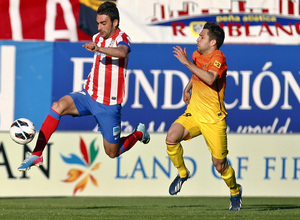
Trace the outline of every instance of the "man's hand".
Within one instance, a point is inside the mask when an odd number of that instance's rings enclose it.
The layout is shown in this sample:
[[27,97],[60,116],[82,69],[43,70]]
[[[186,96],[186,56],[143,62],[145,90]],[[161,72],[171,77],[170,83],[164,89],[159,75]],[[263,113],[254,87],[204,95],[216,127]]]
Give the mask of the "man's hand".
[[93,52],[98,51],[98,47],[96,43],[92,42],[89,42],[85,44],[82,46],[88,50],[88,51]]
[[179,46],[173,47],[174,51],[173,50],[174,55],[182,64],[187,65],[188,65],[190,61],[188,59],[186,51],[186,48],[184,48],[184,50]]

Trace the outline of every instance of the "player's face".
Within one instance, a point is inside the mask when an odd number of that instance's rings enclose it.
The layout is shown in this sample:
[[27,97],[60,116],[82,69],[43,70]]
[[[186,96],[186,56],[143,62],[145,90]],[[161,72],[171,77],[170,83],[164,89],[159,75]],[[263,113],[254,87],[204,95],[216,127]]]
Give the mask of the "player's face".
[[206,54],[210,53],[212,48],[211,46],[211,42],[209,38],[208,33],[209,30],[207,29],[203,29],[199,35],[198,39],[197,40],[197,51],[202,54]]
[[112,23],[109,17],[110,16],[104,15],[100,15],[98,14],[96,18],[96,21],[98,25],[98,30],[101,36],[101,37],[105,38],[105,39],[110,37],[116,32],[117,28],[117,23],[118,21],[116,20],[113,22]]

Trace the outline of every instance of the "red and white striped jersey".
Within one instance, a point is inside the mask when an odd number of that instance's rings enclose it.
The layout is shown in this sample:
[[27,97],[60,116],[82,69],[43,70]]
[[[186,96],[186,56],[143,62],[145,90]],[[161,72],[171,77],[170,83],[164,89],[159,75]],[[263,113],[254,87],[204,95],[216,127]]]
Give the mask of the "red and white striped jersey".
[[[91,96],[94,100],[105,105],[109,105],[122,104],[124,99],[125,91],[125,80],[127,68],[128,60],[128,55],[126,58],[112,57],[100,52],[95,52],[94,57],[93,65],[85,83],[84,88]],[[119,29],[112,37],[105,39],[101,37],[99,33],[95,34],[93,37],[93,41],[100,47],[116,47],[121,44],[127,45],[131,51],[131,41],[128,35],[124,32]]]

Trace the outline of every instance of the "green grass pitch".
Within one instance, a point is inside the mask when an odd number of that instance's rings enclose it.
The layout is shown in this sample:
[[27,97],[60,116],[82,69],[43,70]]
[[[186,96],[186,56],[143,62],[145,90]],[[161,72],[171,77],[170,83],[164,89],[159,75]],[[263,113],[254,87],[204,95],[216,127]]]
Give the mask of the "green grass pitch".
[[127,219],[135,219],[139,220],[144,219],[156,220],[163,219],[242,219],[260,219],[264,220],[269,219],[300,219],[300,198],[255,198],[249,197],[243,198],[243,206],[240,212],[234,212],[228,211],[229,203],[229,198],[221,197],[187,197],[172,196],[168,197],[50,197],[10,198],[0,198],[0,219],[56,219],[116,219],[120,220]]

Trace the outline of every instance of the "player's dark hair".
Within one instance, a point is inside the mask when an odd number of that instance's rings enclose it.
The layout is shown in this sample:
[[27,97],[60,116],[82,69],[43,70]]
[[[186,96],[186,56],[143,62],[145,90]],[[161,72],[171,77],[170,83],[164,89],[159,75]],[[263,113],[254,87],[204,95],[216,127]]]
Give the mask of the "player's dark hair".
[[97,11],[97,14],[102,15],[107,15],[110,19],[112,23],[116,18],[120,23],[119,13],[118,8],[117,8],[115,3],[107,1],[100,5]]
[[224,30],[216,23],[212,22],[208,22],[204,25],[203,29],[207,29],[209,30],[208,35],[210,40],[216,40],[216,44],[218,49],[221,47],[224,41],[225,35]]

